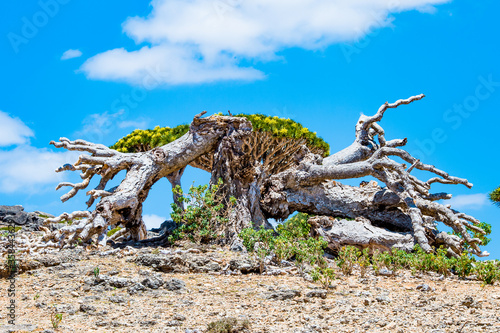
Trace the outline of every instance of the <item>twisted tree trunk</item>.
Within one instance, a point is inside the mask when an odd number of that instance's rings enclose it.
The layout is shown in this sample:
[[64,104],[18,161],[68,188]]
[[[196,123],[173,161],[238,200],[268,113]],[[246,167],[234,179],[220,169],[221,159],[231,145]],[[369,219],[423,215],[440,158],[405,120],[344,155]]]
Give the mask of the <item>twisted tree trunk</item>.
[[[472,185],[467,180],[453,177],[431,165],[424,164],[400,148],[406,144],[406,139],[386,140],[383,128],[378,124],[387,110],[421,99],[425,95],[418,95],[392,104],[386,103],[371,117],[362,115],[356,125],[355,140],[349,147],[325,158],[309,150],[304,141],[274,137],[269,134],[252,131],[251,123],[246,118],[227,116],[195,117],[187,134],[173,142],[146,152],[129,154],[120,153],[103,146],[79,140],[73,141],[63,138],[53,145],[57,147],[88,152],[92,156],[82,155],[74,165],[66,165],[58,170],[81,170],[84,181],[79,184],[62,183],[59,187],[68,185],[73,189],[61,199],[65,201],[86,187],[93,176],[101,175],[101,181],[97,188],[86,193],[91,197],[88,203],[90,208],[95,199],[101,198],[93,212],[77,212],[47,221],[54,222],[64,218],[85,217],[80,223],[46,235],[44,244],[34,243],[24,247],[33,249],[50,246],[59,247],[70,245],[78,241],[89,242],[96,237],[101,244],[105,244],[107,226],[121,224],[126,228],[117,235],[138,240],[145,238],[145,227],[141,217],[143,204],[153,183],[166,176],[173,186],[181,181],[182,170],[189,164],[211,172],[213,184],[221,177],[224,183],[219,194],[227,198],[234,195],[238,205],[225,228],[228,241],[251,224],[269,226],[268,218],[283,220],[296,211],[317,215],[310,221],[314,232],[326,238],[333,249],[345,244],[384,249],[395,247],[410,250],[418,243],[426,251],[432,251],[432,245],[445,245],[451,255],[459,255],[466,240],[476,255],[488,255],[479,249],[480,239],[470,237],[469,230],[485,234],[478,226],[479,221],[437,202],[452,197],[445,193],[431,194],[430,189],[433,183]],[[370,175],[386,186],[381,187],[375,181],[356,187],[342,185],[335,180],[364,177]],[[113,192],[105,190],[106,183],[122,170],[127,170],[126,177]],[[434,221],[440,221],[454,229],[464,239],[437,232]],[[423,182],[410,174],[413,168],[433,173],[437,176]],[[402,164],[392,160],[390,156],[397,156],[409,165]],[[354,220],[336,220],[331,218],[346,218]]]

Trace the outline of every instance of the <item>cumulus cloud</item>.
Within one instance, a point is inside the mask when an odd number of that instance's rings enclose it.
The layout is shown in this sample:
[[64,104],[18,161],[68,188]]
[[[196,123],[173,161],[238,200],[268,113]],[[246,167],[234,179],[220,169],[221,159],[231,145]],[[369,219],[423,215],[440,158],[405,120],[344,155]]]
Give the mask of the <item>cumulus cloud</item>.
[[74,58],[77,58],[82,56],[82,52],[80,50],[76,49],[70,49],[66,51],[65,51],[61,57],[61,60],[66,60]]
[[473,194],[469,195],[460,195],[456,196],[449,200],[444,203],[451,204],[451,207],[458,210],[463,209],[480,209],[488,203],[488,198],[486,194]]
[[142,217],[146,226],[148,230],[154,228],[159,228],[160,226],[166,219],[167,218],[163,217],[153,214],[144,214]]
[[12,145],[25,144],[29,139],[29,138],[34,136],[33,131],[27,126],[18,118],[12,117],[7,113],[0,111],[0,147],[4,147]]
[[55,172],[56,169],[64,164],[77,160],[78,154],[71,152],[53,152],[46,149],[35,148],[29,145],[22,145],[7,151],[0,150],[0,180],[0,192],[7,193],[12,193],[16,192],[23,193],[37,193],[46,191],[50,189],[53,190],[58,183],[64,180],[65,175]]
[[45,148],[41,149],[34,147],[30,144],[29,139],[34,136],[34,132],[19,119],[11,116],[4,112],[0,111],[0,147],[5,148],[0,150],[0,192],[11,193],[17,192],[24,193],[33,193],[42,192],[50,188],[54,188],[58,182],[63,180],[63,175],[55,173],[55,169],[71,161],[76,161],[78,154],[73,152],[53,152]]
[[311,50],[321,49],[334,43],[351,41],[362,37],[374,29],[391,25],[391,13],[413,10],[430,13],[436,10],[434,6],[451,0],[346,0],[342,1],[322,0],[254,0],[250,1],[234,0],[155,0],[151,2],[152,12],[146,17],[131,17],[123,23],[123,31],[138,44],[143,43],[148,44],[138,50],[114,49],[99,54],[87,60],[81,68],[89,78],[94,79],[123,81],[139,85],[152,75],[162,84],[193,84],[225,80],[255,80],[264,78],[265,74],[247,64],[253,61],[268,61],[276,59],[281,50],[296,47]]
[[117,129],[130,128],[138,129],[136,128],[145,129],[148,125],[149,121],[145,119],[126,120],[126,115],[124,109],[113,113],[106,111],[102,113],[91,114],[85,117],[82,123],[82,129],[76,132],[73,136],[85,139],[92,142],[100,142],[104,141],[104,137]]

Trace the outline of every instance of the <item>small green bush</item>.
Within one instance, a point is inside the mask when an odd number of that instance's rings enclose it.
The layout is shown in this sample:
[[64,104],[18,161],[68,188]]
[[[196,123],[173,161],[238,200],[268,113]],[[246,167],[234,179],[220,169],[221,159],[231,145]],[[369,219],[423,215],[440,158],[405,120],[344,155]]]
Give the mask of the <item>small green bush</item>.
[[233,333],[248,332],[251,326],[249,320],[239,321],[233,317],[228,317],[209,323],[207,327],[207,333]]
[[470,255],[466,250],[458,259],[454,258],[450,259],[452,260],[452,268],[456,274],[460,277],[465,278],[465,277],[470,275],[472,272],[474,268],[474,263],[476,262],[475,258]]
[[495,282],[500,280],[500,265],[498,261],[480,261],[475,264],[474,272],[479,280],[483,282],[483,285],[491,285]]
[[355,266],[358,262],[358,259],[361,255],[361,251],[353,246],[343,246],[338,253],[338,261],[337,265],[341,270],[344,275],[351,275],[353,270]]
[[236,199],[232,196],[227,203],[221,196],[216,195],[219,189],[222,185],[222,179],[219,179],[217,184],[213,184],[210,188],[206,185],[195,186],[191,186],[187,195],[184,194],[180,186],[176,186],[172,191],[179,196],[179,200],[188,204],[184,210],[175,203],[171,205],[173,211],[171,215],[172,220],[180,226],[167,238],[172,245],[178,240],[187,238],[196,243],[209,243],[220,239],[225,236],[225,230],[224,226],[228,221],[228,216],[230,212],[234,207],[236,203]]
[[[10,232],[11,228],[12,227],[5,226],[7,227],[0,227],[0,231],[6,231]],[[21,230],[23,228],[19,226],[15,226],[17,227],[14,227],[14,232],[17,232]],[[8,235],[8,234],[9,233],[5,234]]]
[[110,237],[123,228],[121,227],[117,227],[115,228],[114,228],[110,230],[107,232],[107,236]]

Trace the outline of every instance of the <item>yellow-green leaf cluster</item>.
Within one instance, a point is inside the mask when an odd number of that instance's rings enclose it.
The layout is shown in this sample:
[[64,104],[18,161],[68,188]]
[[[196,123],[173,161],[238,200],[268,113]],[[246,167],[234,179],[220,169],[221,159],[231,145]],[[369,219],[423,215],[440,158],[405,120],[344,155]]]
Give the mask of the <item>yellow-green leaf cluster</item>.
[[[295,139],[306,139],[306,144],[311,150],[315,151],[319,150],[325,157],[329,155],[329,145],[321,138],[317,136],[316,132],[312,132],[307,128],[296,122],[290,119],[268,116],[261,114],[239,114],[238,117],[244,117],[249,120],[252,124],[254,131],[263,132],[267,132],[276,137],[283,137]],[[111,148],[126,153],[130,153],[146,151],[159,146],[167,144],[177,139],[186,133],[189,129],[189,125],[180,125],[174,128],[157,126],[153,129],[143,130],[137,129],[114,144]]]
[[245,114],[239,114],[235,116],[247,118],[252,124],[254,131],[267,132],[276,137],[284,137],[296,139],[306,139],[306,144],[310,149],[314,148],[321,150],[324,157],[329,156],[329,145],[321,138],[317,136],[316,132],[312,132],[307,128],[291,119],[268,116],[261,114],[253,114],[249,115]]
[[174,128],[157,126],[153,129],[143,130],[137,129],[132,132],[115,143],[111,148],[124,153],[130,153],[146,151],[156,147],[165,145],[176,140],[189,131],[189,125],[180,125]]

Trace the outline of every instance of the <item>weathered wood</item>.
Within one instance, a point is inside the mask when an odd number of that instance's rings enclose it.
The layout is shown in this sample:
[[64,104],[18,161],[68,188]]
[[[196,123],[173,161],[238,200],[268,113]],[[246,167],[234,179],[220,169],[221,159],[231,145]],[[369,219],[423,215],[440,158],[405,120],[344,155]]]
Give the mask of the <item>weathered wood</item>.
[[[467,230],[472,228],[477,232],[485,232],[477,226],[477,220],[437,202],[451,198],[447,193],[430,193],[432,183],[472,185],[465,179],[453,177],[431,165],[424,164],[402,149],[407,139],[385,140],[385,130],[378,124],[387,110],[422,99],[425,95],[417,95],[408,99],[382,105],[374,116],[361,116],[355,127],[355,138],[353,144],[341,151],[325,158],[309,150],[304,143],[286,139],[276,139],[265,133],[253,133],[251,124],[246,118],[227,116],[195,117],[187,134],[164,146],[140,153],[124,154],[100,145],[81,140],[71,141],[62,137],[54,146],[91,153],[81,156],[75,164],[62,166],[58,171],[70,170],[82,172],[83,183],[77,184],[63,183],[59,185],[73,188],[61,200],[67,200],[86,187],[93,176],[101,176],[101,181],[96,189],[87,192],[91,197],[88,203],[90,208],[95,199],[101,199],[94,211],[78,224],[47,235],[43,240],[65,246],[80,241],[87,242],[96,237],[102,243],[106,242],[105,230],[112,225],[122,225],[125,229],[120,236],[138,240],[145,238],[145,228],[142,218],[142,205],[154,183],[164,177],[169,178],[173,186],[180,183],[180,176],[187,165],[193,165],[212,172],[212,184],[222,177],[224,184],[219,194],[226,197],[234,196],[238,201],[226,229],[226,239],[230,240],[251,223],[268,226],[268,218],[283,219],[297,211],[323,216],[356,219],[355,221],[340,220],[325,228],[326,217],[319,217],[310,221],[314,232],[328,239],[331,247],[346,244],[385,249],[395,247],[410,250],[416,243],[429,252],[432,245],[446,245],[451,255],[458,255],[466,240],[476,255],[488,255],[479,249],[480,240],[472,238]],[[375,177],[384,187],[372,182],[357,187],[342,185],[337,180],[366,177]],[[462,236],[464,240],[436,233],[434,221],[441,221]],[[126,170],[126,176],[114,191],[105,190],[106,183],[122,170]],[[427,171],[438,176],[423,182],[410,174],[415,169]],[[396,162],[392,156],[402,159],[409,165]]]

